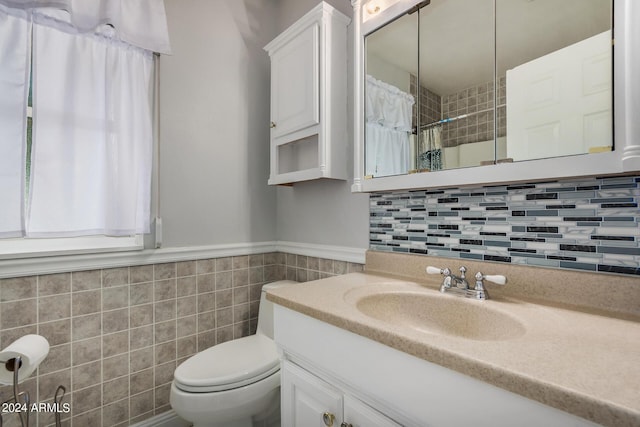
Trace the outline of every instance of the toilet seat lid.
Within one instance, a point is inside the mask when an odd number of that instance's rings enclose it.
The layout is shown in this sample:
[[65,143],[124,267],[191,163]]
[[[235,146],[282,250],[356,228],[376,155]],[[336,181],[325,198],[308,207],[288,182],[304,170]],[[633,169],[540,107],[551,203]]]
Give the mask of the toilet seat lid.
[[275,342],[269,338],[260,334],[256,334],[227,342],[211,347],[193,356],[178,366],[174,373],[175,384],[178,388],[188,392],[207,392],[228,390],[250,384],[265,378],[279,370],[279,359]]

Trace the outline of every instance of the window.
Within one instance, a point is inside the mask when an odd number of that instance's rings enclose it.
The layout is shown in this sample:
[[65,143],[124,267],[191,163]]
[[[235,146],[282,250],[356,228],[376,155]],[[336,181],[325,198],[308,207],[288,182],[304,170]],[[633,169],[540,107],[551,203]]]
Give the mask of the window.
[[150,90],[153,65],[153,53],[121,41],[112,27],[105,27],[99,31],[81,34],[70,24],[43,14],[7,9],[0,4],[0,38],[16,42],[0,44],[0,91],[8,95],[0,102],[0,159],[0,198],[9,201],[0,208],[0,259],[84,252],[96,252],[142,248],[142,234],[149,231],[150,218],[151,164],[153,142],[151,120]]

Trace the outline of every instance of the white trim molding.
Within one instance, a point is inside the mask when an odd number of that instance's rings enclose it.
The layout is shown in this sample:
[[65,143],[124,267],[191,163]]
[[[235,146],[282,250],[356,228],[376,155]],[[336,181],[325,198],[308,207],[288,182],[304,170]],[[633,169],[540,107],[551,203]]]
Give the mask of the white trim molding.
[[177,415],[174,410],[170,410],[147,419],[132,425],[131,427],[187,427],[192,425],[191,423],[184,420]]
[[354,12],[352,24],[352,31],[354,35],[353,44],[353,53],[355,60],[353,64],[354,115],[353,120],[354,160],[354,177],[351,192],[362,192],[362,178],[364,174],[364,105],[364,40],[361,35],[362,11],[362,0],[352,0],[351,2]]
[[640,5],[638,1],[624,0],[624,7],[615,9],[616,17],[616,24],[620,27],[619,31],[623,36],[616,36],[615,45],[619,47],[625,60],[620,66],[621,70],[617,70],[616,77],[623,82],[624,91],[616,92],[616,108],[620,109],[624,115],[623,121],[624,125],[622,130],[616,128],[617,132],[623,132],[621,139],[625,142],[622,162],[625,171],[640,170],[640,122],[638,118],[640,111],[640,54],[640,27],[637,23],[640,18]]
[[0,239],[0,259],[15,259],[37,257],[57,256],[78,254],[92,252],[92,253],[142,250],[144,248],[143,235],[115,237],[98,235],[100,236],[86,236],[51,238],[16,238]]
[[154,249],[148,249],[137,251],[99,253],[59,256],[51,256],[0,260],[0,278],[6,278],[77,271],[153,264],[256,254],[272,252],[283,252],[357,263],[364,263],[367,248],[357,248],[338,246],[321,245],[306,243],[275,241],[241,243]]
[[278,252],[282,252],[314,257],[364,264],[366,252],[368,248],[358,248],[338,246],[305,243],[278,241],[277,244]]
[[169,248],[149,249],[137,251],[100,253],[60,256],[53,256],[4,260],[0,260],[0,278],[25,276],[41,274],[47,274],[74,271],[120,267],[213,258],[254,254],[278,251],[274,242],[263,242],[259,243],[243,243]]

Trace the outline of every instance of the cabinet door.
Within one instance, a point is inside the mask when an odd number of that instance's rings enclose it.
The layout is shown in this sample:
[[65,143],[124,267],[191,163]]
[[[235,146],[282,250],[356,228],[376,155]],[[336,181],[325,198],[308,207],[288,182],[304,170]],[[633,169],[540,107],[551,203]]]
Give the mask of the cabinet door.
[[353,427],[368,427],[372,426],[381,427],[400,427],[402,426],[359,400],[349,395],[344,395],[344,419],[346,424]]
[[[297,366],[284,360],[281,373],[282,413],[282,427],[310,427],[339,426],[342,422],[342,392]],[[332,419],[332,423],[325,422],[325,418]]]
[[294,38],[274,53],[271,58],[271,101],[272,139],[279,138],[293,132],[301,130],[319,123],[319,110],[320,106],[319,95],[319,22],[314,22],[304,29]]

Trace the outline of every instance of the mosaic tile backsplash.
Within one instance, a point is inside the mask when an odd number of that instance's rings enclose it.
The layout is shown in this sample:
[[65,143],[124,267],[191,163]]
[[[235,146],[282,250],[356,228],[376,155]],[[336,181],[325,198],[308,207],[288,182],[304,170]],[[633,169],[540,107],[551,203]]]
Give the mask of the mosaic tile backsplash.
[[455,188],[371,194],[370,199],[370,249],[458,258],[590,271],[640,275],[640,214],[638,208],[640,197],[640,176],[628,176],[539,182],[540,183]]

